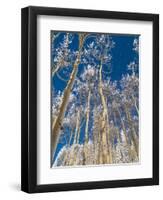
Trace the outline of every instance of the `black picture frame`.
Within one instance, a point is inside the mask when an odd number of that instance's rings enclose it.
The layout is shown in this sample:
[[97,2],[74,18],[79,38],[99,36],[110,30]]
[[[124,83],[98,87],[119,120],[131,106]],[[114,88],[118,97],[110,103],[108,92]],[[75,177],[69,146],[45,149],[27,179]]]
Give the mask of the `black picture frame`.
[[[95,189],[105,188],[126,187],[136,186],[159,185],[159,14],[132,13],[94,10],[70,9],[61,8],[39,7],[31,6],[22,9],[21,14],[21,89],[21,190],[29,193],[46,192],[65,191],[72,190]],[[151,21],[153,24],[153,177],[149,178],[131,179],[107,181],[83,182],[57,184],[37,185],[37,114],[37,15],[49,15],[79,17],[95,18],[114,19],[145,21]]]

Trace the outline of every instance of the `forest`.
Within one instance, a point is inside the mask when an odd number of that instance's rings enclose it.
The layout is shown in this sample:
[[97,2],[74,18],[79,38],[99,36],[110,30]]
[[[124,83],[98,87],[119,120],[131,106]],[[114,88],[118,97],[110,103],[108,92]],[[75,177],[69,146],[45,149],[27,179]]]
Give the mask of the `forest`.
[[139,162],[139,70],[139,35],[99,33],[67,32],[51,31],[51,123],[51,167],[74,166],[79,166],[113,164],[134,163]]

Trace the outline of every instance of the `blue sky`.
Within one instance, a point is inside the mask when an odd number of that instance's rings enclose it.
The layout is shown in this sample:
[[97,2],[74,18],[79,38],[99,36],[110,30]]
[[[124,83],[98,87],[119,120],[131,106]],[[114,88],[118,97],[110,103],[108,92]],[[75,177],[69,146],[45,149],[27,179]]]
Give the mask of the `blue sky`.
[[[110,34],[110,35],[112,39],[115,43],[115,47],[112,49],[110,53],[111,53],[112,59],[110,63],[111,69],[111,73],[109,74],[110,78],[112,81],[116,80],[118,81],[123,77],[121,76],[127,73],[130,73],[127,68],[127,66],[130,62],[135,61],[138,63],[138,56],[133,50],[133,41],[134,39],[140,37],[137,35],[126,35],[114,34]],[[52,87],[54,87],[56,92],[60,90],[61,92],[64,91],[64,90],[66,86],[66,82],[62,81],[56,76],[54,76],[52,80]],[[75,32],[74,40],[70,45],[70,49],[77,50],[78,46],[77,35]],[[62,40],[63,36],[65,34],[64,32],[60,34],[60,35],[55,42],[56,43],[52,43],[53,48],[56,48]],[[62,144],[58,144],[55,156],[56,157],[60,149],[63,147],[64,143]],[[80,75],[83,71],[83,65],[79,65],[79,68],[77,76],[81,76]],[[84,126],[82,130],[81,128],[81,134],[80,141],[81,143],[83,142],[84,130]],[[58,72],[63,76],[62,71]],[[52,56],[52,61],[53,59],[53,54]],[[90,125],[91,127],[91,123],[90,121]]]

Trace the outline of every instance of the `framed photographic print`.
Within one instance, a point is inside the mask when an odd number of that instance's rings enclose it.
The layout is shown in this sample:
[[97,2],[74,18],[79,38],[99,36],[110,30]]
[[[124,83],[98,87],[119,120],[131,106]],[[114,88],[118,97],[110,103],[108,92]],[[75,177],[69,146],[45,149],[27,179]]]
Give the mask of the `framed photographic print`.
[[41,7],[30,6],[22,9],[22,88],[22,149],[21,164],[22,190],[29,193],[74,190],[153,185],[159,185],[159,16],[155,14],[134,13],[87,10]]

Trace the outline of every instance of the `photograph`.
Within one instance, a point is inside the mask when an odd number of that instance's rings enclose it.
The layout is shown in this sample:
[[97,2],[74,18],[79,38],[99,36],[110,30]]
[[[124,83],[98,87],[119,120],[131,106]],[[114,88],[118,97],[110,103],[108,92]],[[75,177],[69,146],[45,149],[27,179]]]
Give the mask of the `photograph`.
[[22,60],[21,65],[22,104],[21,159],[21,190],[30,193],[51,192],[77,190],[145,186],[159,184],[159,14],[111,11],[105,10],[74,9],[51,7],[41,7],[29,6],[22,9],[22,30],[21,35],[22,39],[21,56]]
[[139,61],[139,42],[142,35],[134,34],[106,33],[61,31],[57,30],[51,30],[49,34],[51,39],[50,43],[51,67],[51,120],[51,155],[48,156],[51,158],[51,168],[66,167],[80,167],[104,165],[113,165],[136,164],[140,163],[139,138],[139,74],[140,70]]

